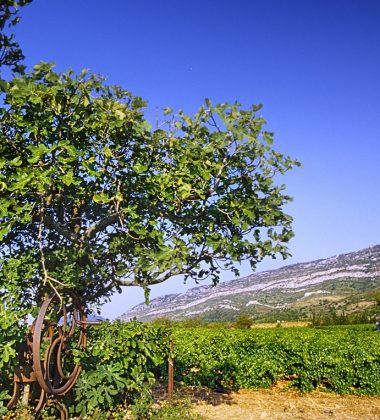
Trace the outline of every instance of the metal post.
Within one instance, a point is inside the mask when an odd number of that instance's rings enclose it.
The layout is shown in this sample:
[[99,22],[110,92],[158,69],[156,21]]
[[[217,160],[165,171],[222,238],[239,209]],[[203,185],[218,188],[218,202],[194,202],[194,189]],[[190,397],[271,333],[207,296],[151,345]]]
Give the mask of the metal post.
[[23,391],[22,401],[22,405],[25,406],[29,406],[29,401],[31,393],[31,388],[30,383],[25,383]]
[[173,397],[174,385],[174,366],[173,355],[174,345],[172,337],[170,337],[169,342],[169,347],[168,368],[168,398],[172,398]]

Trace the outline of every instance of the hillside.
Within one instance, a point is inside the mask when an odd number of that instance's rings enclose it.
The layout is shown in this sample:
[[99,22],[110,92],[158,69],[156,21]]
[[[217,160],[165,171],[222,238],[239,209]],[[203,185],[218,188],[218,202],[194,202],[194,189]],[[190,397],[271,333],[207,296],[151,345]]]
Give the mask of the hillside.
[[286,266],[282,268],[253,274],[246,277],[222,283],[216,286],[202,286],[193,288],[183,293],[167,295],[152,300],[149,305],[139,304],[118,318],[128,320],[133,317],[146,322],[158,317],[165,317],[176,320],[181,320],[196,317],[211,321],[232,320],[240,313],[249,314],[258,320],[281,319],[308,319],[312,313],[335,310],[349,313],[375,307],[374,292],[380,289],[380,244],[360,251],[335,256],[326,259]]

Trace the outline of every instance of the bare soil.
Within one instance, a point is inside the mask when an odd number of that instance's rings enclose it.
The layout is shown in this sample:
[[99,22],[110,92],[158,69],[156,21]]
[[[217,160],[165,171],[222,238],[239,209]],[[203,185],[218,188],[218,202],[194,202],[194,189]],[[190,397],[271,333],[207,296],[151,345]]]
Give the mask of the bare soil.
[[[268,390],[242,390],[234,392],[220,393],[205,388],[193,387],[180,387],[175,390],[175,395],[181,399],[185,398],[191,402],[193,413],[205,420],[259,420],[263,419],[278,420],[329,420],[333,419],[340,420],[380,420],[380,397],[370,397],[347,395],[340,395],[318,391],[305,394],[287,388],[279,382],[276,387]],[[163,402],[167,399],[166,387],[160,384],[155,391],[156,400]]]
[[380,420],[380,397],[344,396],[322,392],[315,392],[304,394],[292,391],[267,390],[263,391],[242,390],[225,394],[201,390],[194,390],[192,394],[188,391],[186,392],[192,401],[194,413],[201,415],[204,419],[221,420],[252,420],[265,419],[320,420],[328,419],[351,420]]

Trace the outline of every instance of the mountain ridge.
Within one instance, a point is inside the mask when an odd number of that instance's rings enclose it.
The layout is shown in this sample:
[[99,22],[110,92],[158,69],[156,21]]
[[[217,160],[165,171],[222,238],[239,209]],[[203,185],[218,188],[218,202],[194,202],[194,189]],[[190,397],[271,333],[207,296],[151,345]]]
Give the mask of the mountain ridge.
[[[153,299],[149,305],[140,304],[123,314],[118,318],[125,320],[135,317],[142,321],[149,321],[160,316],[175,320],[181,320],[196,317],[211,321],[234,319],[238,314],[245,313],[258,320],[272,317],[296,315],[300,318],[307,318],[310,310],[325,306],[329,308],[336,302],[337,310],[344,305],[346,310],[351,311],[349,300],[354,296],[376,290],[380,287],[380,245],[375,245],[358,251],[340,254],[324,259],[288,265],[280,268],[256,273],[240,278],[220,283],[216,286],[206,285],[192,288],[182,293],[169,294]],[[343,305],[338,303],[342,300],[346,301]]]

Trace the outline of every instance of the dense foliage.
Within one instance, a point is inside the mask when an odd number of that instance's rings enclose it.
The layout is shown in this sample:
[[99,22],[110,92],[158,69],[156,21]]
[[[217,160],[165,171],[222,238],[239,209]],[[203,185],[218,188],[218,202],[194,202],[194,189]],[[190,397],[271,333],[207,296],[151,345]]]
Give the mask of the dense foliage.
[[324,389],[344,394],[344,393],[380,395],[380,333],[375,331],[369,326],[342,326],[342,327],[271,329],[229,330],[225,329],[183,328],[174,328],[176,380],[191,385],[205,385],[215,389],[264,388],[271,386],[279,380],[287,380],[289,385],[303,391],[309,391],[315,389]]
[[[89,338],[86,350],[77,350],[76,357],[81,360],[82,371],[74,390],[65,397],[65,402],[69,408],[72,416],[78,416],[82,418],[88,414],[92,418],[101,418],[100,413],[110,412],[117,407],[128,409],[132,412],[142,412],[149,409],[152,402],[151,391],[152,386],[160,376],[167,363],[169,348],[169,333],[167,329],[153,327],[136,321],[132,321],[128,323],[115,322],[111,323],[106,322],[89,328]],[[8,378],[1,385],[2,392],[0,400],[6,401],[11,391],[11,382],[12,372],[8,371]],[[6,411],[0,408],[0,415]],[[1,370],[2,374],[6,373]]]
[[19,326],[20,315],[15,307],[7,307],[2,303],[0,303],[0,415],[6,411],[4,402],[9,398],[9,393],[12,387],[11,380],[13,377],[13,368],[16,363],[18,357],[16,347],[23,339],[25,331],[25,326],[24,327]]
[[[165,120],[159,129],[151,129],[142,112],[144,101],[119,87],[107,86],[102,78],[82,72],[78,77],[70,71],[63,74],[55,73],[51,64],[41,63],[31,73],[13,79],[4,85],[4,107],[0,108],[0,235],[2,243],[0,254],[1,283],[7,285],[11,266],[22,290],[28,294],[32,289],[37,301],[47,287],[73,287],[86,302],[96,301],[125,285],[137,285],[145,288],[179,274],[196,279],[210,277],[217,283],[221,269],[237,270],[236,262],[248,260],[253,267],[266,256],[288,255],[286,244],[292,236],[291,217],[284,212],[284,205],[291,199],[274,180],[299,163],[271,149],[273,134],[264,130],[265,120],[259,115],[260,105],[244,111],[238,104],[213,106],[209,101],[192,117],[165,109]],[[15,268],[15,261],[23,260],[23,265]]]
[[164,329],[151,327],[136,321],[126,323],[117,322],[111,323],[104,323],[99,326],[92,327],[88,345],[86,350],[80,357],[83,369],[74,391],[74,402],[72,411],[83,416],[95,410],[106,411],[119,404],[133,405],[145,392],[149,392],[167,361],[169,340],[168,331]]
[[[8,293],[2,293],[4,285],[0,283],[0,293],[1,297],[0,306],[0,416],[5,410],[5,406],[4,402],[8,399],[9,393],[12,388],[13,372],[14,366],[18,364],[18,353],[17,349],[19,344],[23,342],[26,334],[27,326],[26,320],[29,313],[33,312],[33,308],[28,308],[28,300],[23,300],[26,295],[22,293],[22,289],[18,287],[16,278],[9,272],[8,288]],[[20,260],[19,264],[23,263]]]

